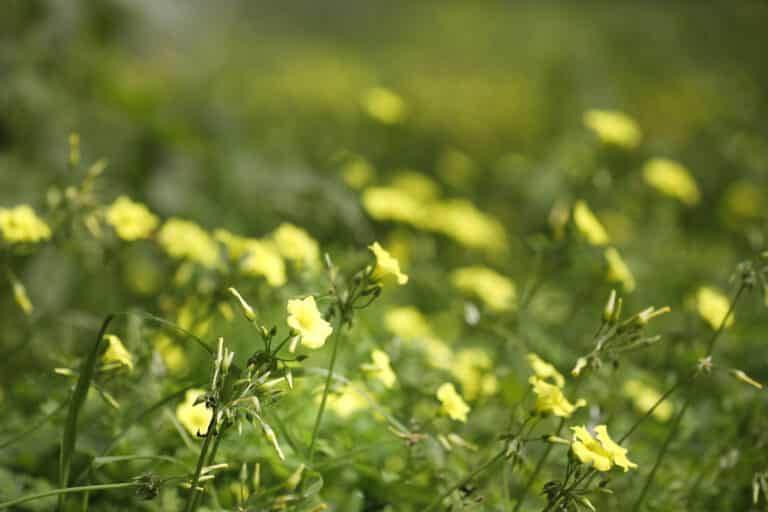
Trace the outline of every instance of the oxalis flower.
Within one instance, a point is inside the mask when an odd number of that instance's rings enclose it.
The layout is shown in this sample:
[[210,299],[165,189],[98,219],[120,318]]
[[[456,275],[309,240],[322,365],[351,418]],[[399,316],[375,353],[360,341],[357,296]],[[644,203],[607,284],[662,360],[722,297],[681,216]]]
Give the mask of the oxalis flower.
[[106,334],[103,339],[108,343],[107,350],[103,353],[102,359],[105,364],[113,364],[116,366],[124,366],[133,371],[133,361],[131,353],[127,350],[118,336],[111,334]]
[[394,384],[396,380],[396,376],[391,366],[389,357],[387,353],[381,350],[376,349],[371,353],[372,362],[362,364],[361,369],[380,380],[387,388],[391,388]]
[[442,410],[451,418],[458,421],[466,422],[467,418],[467,414],[470,410],[470,408],[456,390],[452,383],[443,383],[438,389],[436,394],[438,399],[442,405]]
[[556,416],[567,418],[571,416],[575,410],[586,405],[586,401],[582,399],[578,399],[574,405],[566,398],[561,389],[557,385],[549,383],[533,375],[529,380],[537,397],[534,408],[536,412],[546,414],[550,413]]
[[368,247],[374,254],[376,258],[376,273],[383,277],[384,276],[394,276],[399,285],[403,285],[407,283],[409,278],[406,274],[402,273],[400,267],[399,262],[386,251],[377,241]]
[[206,433],[212,418],[213,412],[207,408],[204,403],[194,404],[195,400],[206,392],[201,389],[191,389],[186,392],[184,402],[178,405],[176,411],[176,416],[180,423],[194,436]]
[[530,353],[526,356],[530,366],[534,372],[535,376],[543,380],[550,378],[554,380],[556,386],[562,388],[565,382],[562,374],[552,365],[544,360],[534,353]]
[[315,300],[313,296],[309,296],[303,299],[289,300],[287,307],[288,317],[287,324],[299,334],[302,345],[312,349],[320,348],[324,345],[325,341],[332,331],[332,327],[322,316],[317,307]]
[[574,455],[580,462],[592,466],[595,470],[603,472],[609,471],[614,465],[622,467],[625,472],[638,466],[627,458],[627,450],[613,441],[608,434],[606,425],[599,425],[594,428],[596,436],[592,436],[585,426],[570,427],[574,434],[573,442],[571,444],[571,449]]

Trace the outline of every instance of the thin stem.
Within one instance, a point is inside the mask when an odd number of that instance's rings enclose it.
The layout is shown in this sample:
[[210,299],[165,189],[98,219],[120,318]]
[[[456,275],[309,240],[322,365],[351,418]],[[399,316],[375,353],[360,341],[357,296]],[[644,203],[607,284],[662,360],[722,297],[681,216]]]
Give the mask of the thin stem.
[[439,505],[443,500],[455,491],[470,482],[478,475],[483,472],[502,458],[503,458],[506,452],[506,447],[505,447],[483,464],[470,473],[463,479],[456,483],[430,503],[428,507],[424,509],[424,512],[429,512]]
[[76,487],[71,487],[46,491],[29,495],[12,500],[0,503],[0,509],[4,509],[30,501],[63,494],[67,494],[115,489],[134,487],[139,487],[144,484],[138,482],[126,482],[122,483],[102,484]]
[[217,415],[217,411],[215,408],[209,423],[202,447],[199,455],[195,473],[191,482],[190,493],[187,500],[185,508],[185,512],[192,512],[196,503],[198,490],[197,489],[202,470],[205,464],[207,452],[210,446],[211,438],[214,437],[214,432]]
[[344,320],[344,311],[339,311],[338,319],[336,323],[336,327],[332,342],[332,352],[324,387],[320,405],[316,416],[308,452],[308,464],[311,468],[315,450],[315,446],[318,435],[328,396],[337,357],[339,342]]
[[706,355],[711,355],[717,340],[724,329],[734,310],[737,302],[743,292],[747,288],[743,281],[740,286],[732,298],[729,309],[721,322],[719,327],[713,334],[709,341],[707,348]]
[[[530,488],[542,469],[545,462],[554,445],[548,442],[547,446],[538,461],[532,474],[531,474],[519,496],[513,512],[518,512],[522,506]],[[559,435],[565,423],[565,418],[562,418],[557,428],[556,435]]]
[[678,382],[668,389],[630,428],[618,441],[619,444],[623,443],[648,417],[652,415],[655,410],[675,391],[685,383],[686,383],[696,375],[696,369],[684,379]]

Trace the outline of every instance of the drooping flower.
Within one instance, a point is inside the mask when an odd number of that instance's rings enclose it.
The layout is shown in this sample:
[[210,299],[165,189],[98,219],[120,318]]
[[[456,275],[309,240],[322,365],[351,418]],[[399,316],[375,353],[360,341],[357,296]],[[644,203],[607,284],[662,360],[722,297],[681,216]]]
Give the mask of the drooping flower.
[[20,205],[10,209],[0,208],[0,234],[2,238],[11,243],[36,243],[47,240],[51,237],[51,231],[49,227],[35,212],[29,205]]
[[[661,394],[651,387],[636,379],[630,379],[624,382],[623,389],[624,394],[631,398],[637,411],[641,413],[645,413],[653,407],[661,397]],[[669,420],[673,412],[672,406],[668,401],[664,401],[657,406],[652,414],[658,421],[665,422]]]
[[327,338],[333,330],[331,326],[323,317],[317,307],[315,300],[313,296],[309,296],[303,299],[289,300],[287,307],[288,315],[287,324],[300,335],[302,345],[312,349],[316,349],[323,346]]
[[405,285],[408,281],[408,275],[401,272],[399,262],[386,251],[377,241],[368,247],[374,254],[376,258],[376,273],[383,277],[390,275],[394,277],[399,285]]
[[388,388],[393,387],[396,380],[396,376],[391,366],[389,355],[384,351],[376,349],[371,353],[372,362],[361,365],[361,369],[379,380]]
[[514,283],[504,276],[486,267],[478,266],[461,267],[453,271],[451,278],[453,285],[462,291],[478,296],[492,311],[501,311],[513,309],[516,304],[516,289]]
[[618,251],[614,247],[610,247],[605,250],[604,254],[608,268],[606,277],[609,282],[618,282],[622,283],[625,292],[631,292],[635,289],[636,285],[635,279],[630,269],[623,259]]
[[200,389],[191,389],[186,392],[184,401],[176,407],[176,416],[180,424],[185,427],[190,434],[197,438],[198,434],[205,434],[208,430],[208,428],[213,416],[213,412],[206,407],[205,403],[194,404],[195,400],[206,392]]
[[527,356],[528,363],[534,372],[535,376],[542,380],[553,379],[556,386],[562,388],[565,383],[564,377],[554,366],[540,358],[536,353],[529,353]]
[[148,238],[157,227],[159,223],[158,218],[153,214],[149,210],[145,205],[133,201],[126,196],[120,196],[107,208],[106,215],[107,222],[112,225],[115,231],[120,238],[127,241],[131,241]]
[[456,390],[452,383],[443,383],[438,389],[436,394],[438,399],[442,405],[442,410],[451,418],[458,421],[466,422],[468,413],[470,408]]
[[196,223],[178,218],[169,218],[160,229],[157,239],[163,249],[173,258],[190,260],[211,269],[219,267],[219,252],[217,244],[211,236]]
[[[719,329],[719,328],[730,308],[730,303],[728,298],[719,290],[715,288],[706,286],[698,289],[695,295],[695,306],[700,316],[709,324],[712,329]],[[725,327],[730,327],[734,321],[734,315],[732,311],[725,324]]]
[[664,194],[677,199],[683,203],[690,206],[696,205],[700,200],[700,192],[697,183],[686,168],[680,163],[670,159],[664,158],[653,158],[646,163],[643,169],[643,177],[646,183],[654,188],[658,191]]
[[319,257],[319,247],[317,241],[312,238],[305,230],[289,223],[283,223],[274,231],[272,236],[279,252],[283,257],[300,265],[311,267],[317,264]]
[[573,217],[574,223],[577,229],[591,245],[604,245],[609,242],[609,237],[603,226],[587,205],[585,201],[579,200],[574,204]]
[[584,113],[583,120],[585,125],[596,134],[599,139],[606,143],[616,145],[627,149],[631,149],[637,147],[642,137],[641,130],[635,121],[625,113],[614,110],[590,110]]
[[554,384],[551,384],[535,376],[531,376],[529,381],[537,398],[534,407],[536,412],[544,414],[552,414],[559,417],[569,418],[575,410],[586,405],[586,401],[582,399],[578,399],[574,405],[564,395],[560,387]]
[[383,87],[374,87],[364,92],[361,101],[363,107],[367,114],[383,124],[395,124],[403,121],[407,113],[407,108],[403,99],[397,94],[391,90]]
[[118,336],[111,334],[104,335],[104,339],[108,344],[107,348],[102,357],[102,361],[106,364],[111,364],[117,366],[123,366],[132,371],[134,366],[132,355],[126,348]]

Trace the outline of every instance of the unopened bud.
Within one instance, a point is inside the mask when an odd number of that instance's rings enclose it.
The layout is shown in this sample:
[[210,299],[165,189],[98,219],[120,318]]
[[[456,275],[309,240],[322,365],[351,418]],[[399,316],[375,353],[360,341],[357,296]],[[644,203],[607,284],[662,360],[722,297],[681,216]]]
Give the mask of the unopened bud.
[[25,315],[29,316],[33,312],[34,308],[27,294],[26,288],[24,286],[21,282],[14,278],[11,278],[13,291],[14,300],[24,313]]
[[571,444],[568,440],[556,435],[549,435],[544,439],[548,442],[554,444],[564,444],[569,445]]
[[256,315],[253,309],[244,299],[237,290],[233,287],[229,287],[228,292],[237,300],[246,319],[252,322],[256,320]]
[[75,168],[79,165],[80,161],[80,137],[78,133],[71,133],[68,138],[69,148],[69,154],[68,163],[71,168]]
[[736,378],[741,381],[758,389],[763,389],[763,384],[751,378],[751,377],[741,370],[735,369],[730,369],[729,373]]
[[298,486],[301,480],[305,466],[304,464],[300,464],[294,473],[287,479],[285,483],[285,487],[290,491],[295,490]]
[[577,359],[576,364],[572,370],[571,371],[571,375],[575,377],[578,377],[583,369],[586,367],[588,362],[586,358],[582,357],[581,357]]
[[617,297],[616,290],[612,289],[603,311],[603,318],[604,322],[609,323],[613,320],[616,309]]

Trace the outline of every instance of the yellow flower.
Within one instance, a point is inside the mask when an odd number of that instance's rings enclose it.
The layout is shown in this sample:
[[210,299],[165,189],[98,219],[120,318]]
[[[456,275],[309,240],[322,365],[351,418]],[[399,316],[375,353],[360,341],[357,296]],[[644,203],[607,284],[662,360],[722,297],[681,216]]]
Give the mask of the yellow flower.
[[107,349],[103,354],[102,359],[105,364],[113,364],[117,366],[124,366],[133,371],[133,361],[132,356],[128,350],[127,350],[118,336],[111,334],[106,334],[103,339],[108,343]]
[[391,187],[370,187],[363,190],[362,199],[363,207],[372,218],[381,221],[391,220],[410,224],[419,227],[424,223],[425,215],[425,209],[423,203],[409,195],[399,188]]
[[420,342],[420,348],[426,355],[428,363],[434,367],[448,370],[452,369],[454,362],[454,354],[445,342],[435,337],[428,337],[418,341]]
[[283,285],[287,282],[285,264],[274,243],[270,241],[266,240],[247,239],[244,256],[240,266],[241,270],[245,275],[252,276],[263,276],[271,287],[278,287]]
[[391,90],[381,87],[375,87],[366,91],[363,95],[361,101],[364,110],[374,119],[384,124],[394,124],[403,121],[406,115],[407,111],[406,105],[402,98]]
[[550,378],[554,380],[556,386],[562,388],[565,383],[564,377],[554,366],[540,358],[537,354],[533,353],[527,354],[528,363],[533,370],[535,375],[538,379],[545,380]]
[[203,229],[193,222],[177,218],[169,218],[160,230],[157,238],[160,245],[171,257],[179,259],[187,259],[212,269],[219,267],[219,249],[213,238]]
[[[330,393],[327,398],[327,407],[337,415],[343,418],[347,418],[357,412],[368,407],[369,403],[357,388],[362,388],[362,384],[348,384],[342,387],[337,391]],[[321,392],[316,397],[316,402],[319,403],[321,399]]]
[[384,316],[384,321],[386,328],[397,336],[406,340],[410,340],[418,338],[425,338],[432,335],[432,330],[425,317],[416,308],[408,306],[396,307],[387,311]]
[[473,249],[480,249],[499,254],[507,249],[507,235],[504,226],[495,218],[481,211],[470,202],[464,199],[452,199],[434,202],[428,205],[423,220],[424,225],[429,229],[443,234],[453,239],[460,244]]
[[626,472],[630,469],[637,468],[637,465],[629,460],[626,455],[628,450],[615,443],[609,436],[606,425],[599,425],[594,428],[596,436],[602,447],[610,456],[613,463],[622,468]]
[[613,464],[610,453],[594,438],[584,426],[576,426],[570,428],[574,433],[574,438],[571,447],[572,452],[580,462],[591,466],[596,470],[604,472],[608,471],[612,468]]
[[625,113],[613,110],[589,110],[583,114],[583,123],[596,134],[603,142],[620,146],[627,149],[631,149],[637,147],[642,137],[641,130],[635,121]]
[[170,338],[164,335],[159,335],[155,341],[155,348],[160,355],[165,366],[171,374],[180,374],[187,365],[186,357],[184,352],[180,346],[172,341]]
[[574,224],[578,230],[587,240],[591,245],[603,245],[609,242],[609,236],[600,222],[587,205],[585,201],[580,200],[575,203],[573,213]]
[[29,205],[20,205],[10,209],[0,208],[0,233],[5,240],[11,243],[37,243],[51,238],[51,231],[49,227],[35,212]]
[[[485,370],[489,369],[492,365],[491,360],[487,353],[481,349],[471,348],[459,351],[456,355],[450,367],[452,373],[460,383],[463,393],[467,400],[473,400],[482,394],[486,394],[486,391],[495,392],[495,376],[490,373],[485,375]],[[491,376],[494,380],[485,378]]]
[[725,209],[725,213],[729,220],[735,223],[745,220],[758,219],[763,215],[764,210],[763,206],[766,202],[765,195],[758,184],[745,180],[740,180],[731,184],[724,193],[723,202]]
[[130,241],[148,238],[157,227],[159,223],[158,218],[148,210],[146,206],[140,203],[135,202],[126,196],[120,196],[107,208],[106,215],[107,222],[112,225],[119,237],[124,240]]
[[646,183],[662,193],[675,198],[690,206],[696,205],[700,199],[700,193],[697,183],[686,168],[678,162],[664,158],[653,158],[646,163],[643,169],[643,176]]
[[342,171],[342,177],[344,181],[349,187],[357,190],[361,189],[366,185],[372,181],[375,175],[375,171],[369,162],[365,158],[359,157],[354,157],[344,164]]
[[391,275],[394,276],[399,285],[405,285],[408,281],[408,275],[401,272],[398,261],[389,254],[377,241],[368,247],[374,254],[376,258],[376,273],[383,276]]
[[[638,380],[634,379],[629,379],[624,384],[623,388],[624,394],[631,398],[638,412],[645,413],[663,396],[654,389]],[[657,406],[653,413],[654,417],[661,422],[665,422],[669,420],[673,412],[672,406],[668,401],[664,401]]]
[[332,327],[322,316],[317,307],[315,300],[313,296],[309,296],[303,299],[289,300],[287,307],[288,316],[287,324],[298,333],[301,338],[302,345],[314,349],[322,347],[332,331]]
[[470,408],[456,390],[452,383],[444,383],[437,389],[437,399],[441,402],[443,411],[451,418],[458,421],[466,422],[467,418],[467,414],[470,410]]
[[[695,302],[696,308],[700,316],[714,329],[719,329],[719,328],[730,308],[730,301],[722,292],[712,287],[700,287],[695,294]],[[734,315],[732,312],[725,323],[725,327],[731,326],[734,321]]]
[[392,388],[396,380],[396,376],[391,366],[389,357],[387,353],[381,350],[376,349],[371,353],[372,363],[364,363],[361,367],[363,371],[372,375],[377,378],[388,388]]
[[431,178],[417,172],[411,171],[401,171],[392,181],[391,186],[402,191],[409,196],[418,201],[427,201],[435,199],[439,193],[439,185]]
[[214,413],[206,407],[204,403],[200,403],[193,405],[196,399],[206,392],[200,389],[191,389],[186,392],[184,401],[176,407],[176,416],[178,420],[188,431],[192,435],[197,438],[197,434],[206,434]]
[[453,271],[451,278],[453,285],[460,290],[478,296],[492,311],[502,311],[512,309],[516,306],[516,289],[514,283],[502,275],[486,267],[478,266],[461,267]]
[[604,255],[608,266],[607,279],[610,282],[619,282],[623,285],[625,292],[631,292],[636,288],[636,283],[633,274],[619,253],[615,248],[611,247],[605,250]]
[[571,404],[563,394],[561,388],[554,384],[551,384],[533,375],[529,380],[537,397],[534,407],[536,412],[546,414],[550,413],[556,416],[568,418],[572,415],[575,410],[586,405],[586,402],[582,399],[578,399],[575,404]]
[[308,267],[316,265],[319,259],[319,247],[317,242],[304,230],[290,223],[283,223],[274,231],[272,236],[277,246],[277,249],[282,256],[287,259]]

